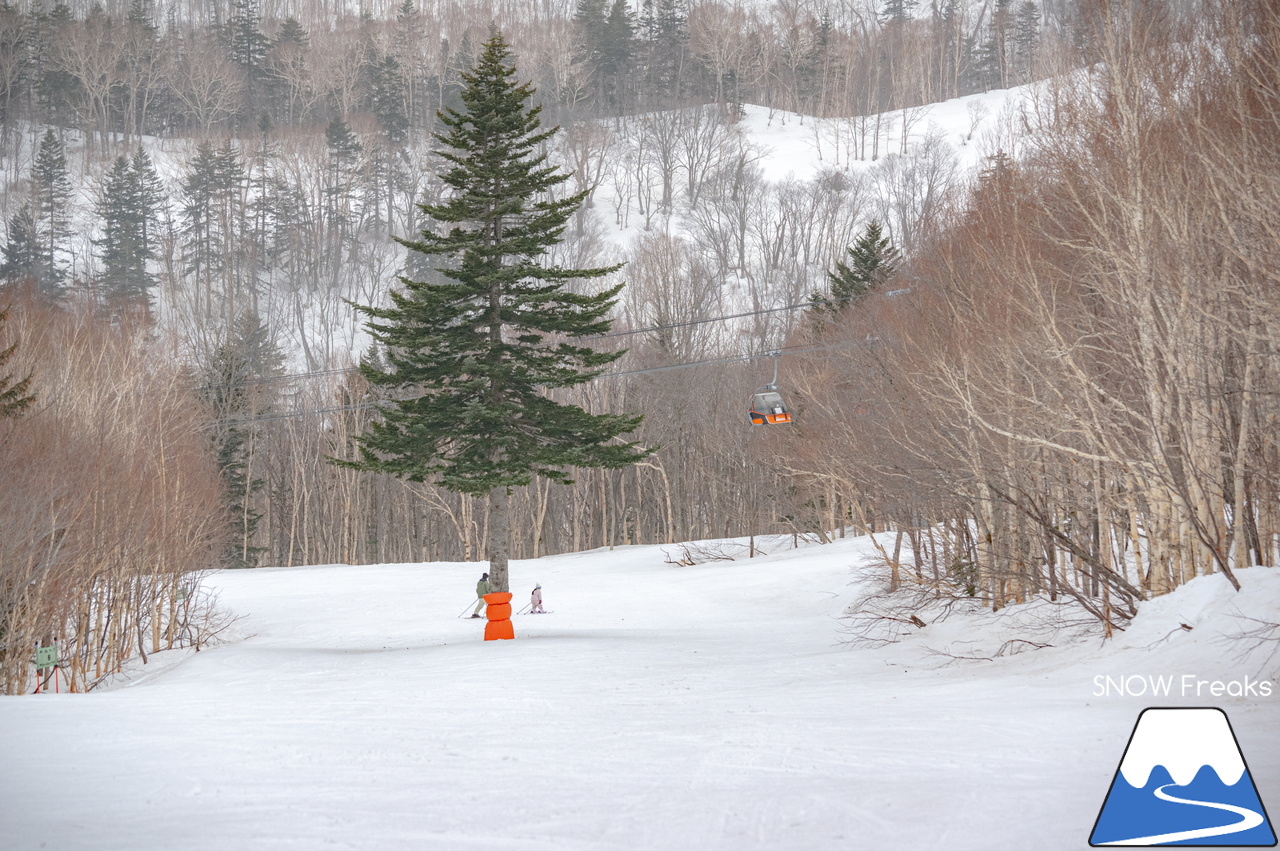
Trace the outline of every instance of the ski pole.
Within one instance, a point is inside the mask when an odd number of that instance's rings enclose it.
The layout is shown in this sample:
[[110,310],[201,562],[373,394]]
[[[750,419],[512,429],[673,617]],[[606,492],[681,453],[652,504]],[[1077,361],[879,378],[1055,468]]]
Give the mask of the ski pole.
[[468,604],[463,610],[456,618],[460,618],[465,615],[468,609],[472,608],[472,604],[468,602]]
[[522,614],[526,611],[525,610],[531,607],[532,603],[528,604],[526,604],[526,606],[516,613],[517,615]]

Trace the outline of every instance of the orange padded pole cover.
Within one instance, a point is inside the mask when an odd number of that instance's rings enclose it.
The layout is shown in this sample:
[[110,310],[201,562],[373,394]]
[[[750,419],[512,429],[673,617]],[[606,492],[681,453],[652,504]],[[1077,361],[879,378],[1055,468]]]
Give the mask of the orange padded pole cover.
[[486,614],[488,621],[485,628],[484,640],[514,639],[514,629],[510,620],[512,609],[510,602],[513,595],[508,592],[496,592],[488,594],[483,597],[487,605]]

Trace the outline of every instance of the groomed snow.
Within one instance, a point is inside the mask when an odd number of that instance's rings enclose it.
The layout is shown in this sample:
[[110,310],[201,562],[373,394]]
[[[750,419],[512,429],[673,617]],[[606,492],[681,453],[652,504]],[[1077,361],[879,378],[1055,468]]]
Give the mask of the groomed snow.
[[482,642],[482,621],[461,619],[483,564],[443,564],[310,567],[217,573],[222,606],[240,615],[235,640],[200,652],[159,654],[125,682],[87,694],[0,698],[0,843],[6,849],[805,849],[1083,849],[1140,709],[1150,705],[1221,706],[1228,713],[1263,801],[1280,810],[1280,696],[1097,696],[1095,676],[1192,674],[1204,680],[1280,679],[1280,659],[1250,653],[1223,636],[1250,626],[1236,615],[1280,614],[1280,571],[1258,567],[1239,574],[1248,596],[1231,594],[1222,576],[1205,577],[1144,608],[1133,628],[1113,641],[1080,639],[990,662],[952,662],[931,651],[991,656],[1009,628],[996,617],[958,614],[883,649],[849,646],[839,617],[867,588],[868,540],[852,538],[790,550],[789,539],[766,542],[767,556],[684,568],[667,563],[660,547],[633,547],[515,562],[511,571],[518,609],[538,581],[551,614],[515,617],[516,641]]

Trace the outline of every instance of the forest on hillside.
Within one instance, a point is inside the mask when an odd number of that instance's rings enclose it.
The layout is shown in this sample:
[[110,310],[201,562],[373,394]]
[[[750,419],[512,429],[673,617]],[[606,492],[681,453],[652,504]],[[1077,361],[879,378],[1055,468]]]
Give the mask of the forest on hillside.
[[[731,131],[745,103],[812,116],[841,117],[849,125],[831,153],[832,166],[908,153],[917,117],[905,112],[897,129],[882,114],[1036,79],[1044,56],[1058,56],[1082,36],[1091,13],[1073,4],[999,0],[993,5],[948,0],[927,10],[908,0],[826,7],[724,5],[583,0],[575,6],[527,3],[335,9],[319,4],[263,9],[256,1],[158,6],[150,0],[127,4],[0,6],[0,151],[3,168],[4,278],[58,298],[66,291],[115,315],[139,311],[178,333],[191,359],[205,366],[246,310],[264,322],[273,341],[302,355],[309,370],[329,368],[353,349],[349,318],[338,298],[375,301],[407,259],[393,236],[412,236],[422,225],[417,206],[437,199],[442,189],[431,153],[439,108],[457,106],[459,80],[491,25],[509,33],[521,72],[535,84],[546,123],[562,126],[554,155],[574,176],[573,190],[608,188],[607,196],[580,216],[566,250],[585,256],[608,250],[602,231],[638,227],[650,233],[660,217],[690,216],[692,235],[717,245],[715,260],[693,274],[722,289],[730,275],[751,280],[756,302],[807,294],[850,240],[847,233],[869,199],[836,177],[811,186],[764,187],[751,166],[760,154]],[[806,267],[750,269],[743,219],[762,215],[743,206],[786,209],[783,222],[751,222],[760,231],[809,229],[808,212],[833,207],[828,233],[799,237]],[[628,250],[634,269],[663,266],[638,247]],[[916,229],[903,224],[896,240],[909,249]],[[885,173],[885,192],[903,175]]]
[[[6,318],[0,381],[33,401],[4,410],[0,653],[8,689],[21,687],[31,644],[61,637],[73,680],[83,688],[134,654],[197,639],[208,628],[193,577],[209,567],[482,559],[486,504],[429,485],[338,467],[377,410],[378,397],[352,368],[357,357],[376,365],[350,304],[379,304],[399,274],[433,274],[395,240],[430,226],[419,209],[444,197],[431,135],[493,24],[509,36],[521,75],[536,84],[545,122],[561,126],[547,153],[572,177],[564,190],[593,192],[551,260],[584,266],[624,263],[615,332],[598,345],[629,348],[622,375],[567,394],[591,410],[645,414],[636,438],[656,452],[625,470],[579,470],[568,487],[541,480],[513,494],[513,557],[636,543],[670,543],[673,562],[756,553],[679,548],[676,542],[783,531],[815,538],[886,529],[899,533],[883,554],[888,584],[1004,605],[1036,596],[1074,601],[1107,631],[1123,627],[1138,601],[1203,573],[1276,560],[1280,546],[1276,249],[1280,20],[1268,3],[1127,1],[797,3],[491,4],[155,4],[0,5],[0,138]],[[1007,151],[995,151],[976,180],[956,168],[951,143],[912,125],[913,109],[937,100],[1040,80]],[[746,104],[841,121],[834,162],[811,180],[766,181],[738,121]],[[767,360],[644,373],[668,365],[747,356],[777,348],[796,422],[780,429],[747,426],[745,400],[770,374]],[[870,272],[849,249],[876,247],[895,261]],[[743,310],[753,314],[736,324],[700,321]],[[837,294],[835,305],[789,308]]]

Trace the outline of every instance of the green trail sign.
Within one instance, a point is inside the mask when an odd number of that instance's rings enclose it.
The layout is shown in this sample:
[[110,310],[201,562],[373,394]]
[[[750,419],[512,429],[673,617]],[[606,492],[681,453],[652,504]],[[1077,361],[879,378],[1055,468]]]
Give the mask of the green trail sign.
[[36,650],[36,668],[41,669],[55,667],[57,663],[57,659],[58,655],[56,646],[38,646]]

